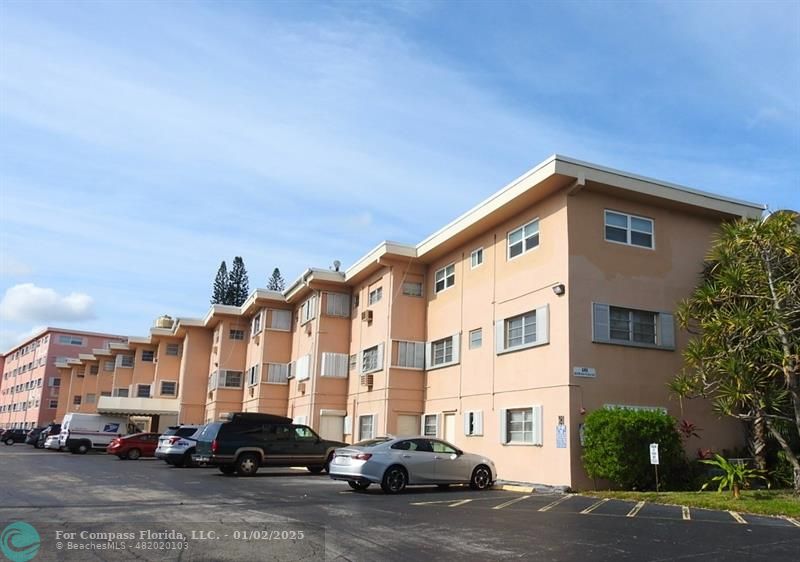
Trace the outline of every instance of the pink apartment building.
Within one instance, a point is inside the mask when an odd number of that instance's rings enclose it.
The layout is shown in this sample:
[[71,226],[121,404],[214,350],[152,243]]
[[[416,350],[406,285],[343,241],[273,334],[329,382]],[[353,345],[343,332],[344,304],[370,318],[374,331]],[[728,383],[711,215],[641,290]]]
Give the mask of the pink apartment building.
[[45,425],[57,418],[57,404],[61,389],[61,379],[56,363],[85,352],[93,348],[107,347],[111,342],[124,341],[122,337],[117,335],[52,328],[46,328],[3,355],[2,378],[0,382],[0,428],[30,428]]
[[[417,245],[383,242],[346,270],[308,269],[281,294],[257,289],[242,307],[213,306],[203,319],[178,318],[167,327],[152,328],[150,336],[110,347],[140,348],[122,369],[134,370],[133,380],[117,366],[113,387],[128,393],[125,397],[100,397],[97,410],[149,415],[169,410],[182,423],[202,423],[231,411],[257,411],[285,414],[316,429],[323,437],[353,442],[382,434],[439,436],[466,450],[485,453],[496,461],[500,478],[582,488],[590,484],[581,465],[581,429],[585,413],[604,407],[660,409],[703,426],[702,445],[718,449],[740,445],[741,430],[733,421],[716,419],[707,403],[691,402],[682,407],[668,395],[666,384],[682,366],[681,350],[689,337],[674,323],[674,308],[696,285],[707,249],[721,222],[742,217],[759,218],[764,207],[554,155]],[[147,368],[136,376],[134,367],[145,348],[161,359],[164,344],[180,350],[168,380],[177,379],[175,396],[153,396],[157,375]],[[136,392],[140,402],[130,403],[131,392]],[[89,358],[75,360],[85,368]],[[74,367],[70,376],[79,388]]]

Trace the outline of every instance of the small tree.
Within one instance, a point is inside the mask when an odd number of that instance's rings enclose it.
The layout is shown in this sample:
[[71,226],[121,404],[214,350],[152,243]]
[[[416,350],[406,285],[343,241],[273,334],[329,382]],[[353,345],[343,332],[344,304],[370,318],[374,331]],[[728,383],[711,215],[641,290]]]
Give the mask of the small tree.
[[285,282],[280,272],[279,268],[276,267],[273,271],[267,283],[267,289],[280,292],[284,290],[285,286]]
[[673,483],[679,479],[686,465],[685,457],[675,419],[659,411],[630,410],[618,408],[603,408],[594,411],[587,416],[584,427],[585,437],[583,459],[584,467],[590,477],[605,479],[625,489],[655,489],[654,469],[650,463],[649,448],[650,443],[659,443],[659,478],[667,484]]
[[226,263],[223,259],[220,265],[213,285],[213,290],[211,300],[211,304],[224,304],[227,299],[228,291],[228,275]]
[[232,267],[229,275],[227,296],[225,304],[236,306],[243,305],[249,294],[249,280],[243,260],[240,256],[236,256],[233,261]]

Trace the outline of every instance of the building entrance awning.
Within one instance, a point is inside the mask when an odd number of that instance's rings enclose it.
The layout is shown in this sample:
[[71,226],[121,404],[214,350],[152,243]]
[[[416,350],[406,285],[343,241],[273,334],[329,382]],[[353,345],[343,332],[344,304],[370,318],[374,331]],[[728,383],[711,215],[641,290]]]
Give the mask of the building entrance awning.
[[111,397],[103,396],[98,399],[97,412],[101,414],[130,415],[152,416],[157,415],[177,415],[179,412],[179,402],[175,399],[138,398],[124,397]]

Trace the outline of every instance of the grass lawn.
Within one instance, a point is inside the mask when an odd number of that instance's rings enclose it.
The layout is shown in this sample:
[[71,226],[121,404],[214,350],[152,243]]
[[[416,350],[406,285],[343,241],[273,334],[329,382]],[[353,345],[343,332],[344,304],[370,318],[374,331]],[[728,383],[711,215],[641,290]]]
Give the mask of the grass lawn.
[[792,495],[791,490],[743,490],[741,499],[737,500],[733,499],[730,492],[718,493],[714,491],[694,492],[635,492],[613,491],[590,491],[580,492],[584,495],[606,498],[667,504],[682,505],[690,507],[732,511],[766,515],[780,515],[794,517],[800,517],[800,499]]

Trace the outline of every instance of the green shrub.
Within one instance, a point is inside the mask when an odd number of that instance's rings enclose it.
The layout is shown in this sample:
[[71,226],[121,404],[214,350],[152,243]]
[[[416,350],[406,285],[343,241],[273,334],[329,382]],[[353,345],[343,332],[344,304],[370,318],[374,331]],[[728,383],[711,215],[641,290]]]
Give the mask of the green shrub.
[[680,486],[687,474],[687,463],[675,419],[658,411],[630,410],[618,408],[610,409],[597,409],[587,416],[584,427],[585,435],[583,462],[588,475],[593,478],[605,479],[624,489],[633,490],[655,489],[655,479],[654,468],[650,463],[649,444],[659,443],[659,483],[663,489]]

